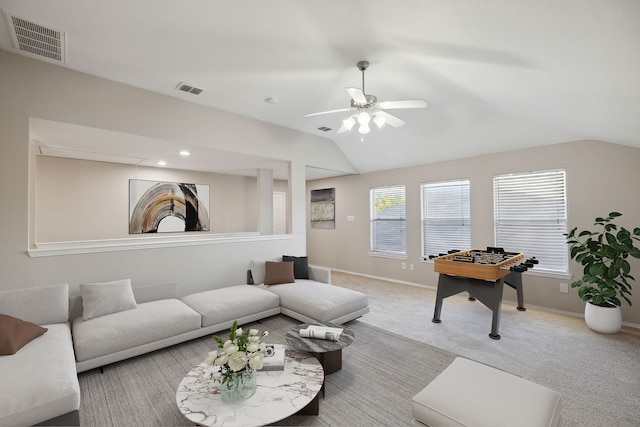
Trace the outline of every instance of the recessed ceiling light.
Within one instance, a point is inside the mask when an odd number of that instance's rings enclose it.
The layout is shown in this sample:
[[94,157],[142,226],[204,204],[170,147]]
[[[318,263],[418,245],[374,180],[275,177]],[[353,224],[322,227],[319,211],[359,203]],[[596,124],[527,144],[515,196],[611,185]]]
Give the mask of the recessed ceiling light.
[[186,150],[181,150],[179,154],[182,156],[186,156],[185,157],[190,155],[190,152]]
[[166,164],[166,161],[161,161],[163,160],[159,161],[158,160],[157,165],[162,166],[166,166],[167,162]]
[[279,100],[277,97],[267,97],[264,101],[267,103],[273,104],[277,104]]

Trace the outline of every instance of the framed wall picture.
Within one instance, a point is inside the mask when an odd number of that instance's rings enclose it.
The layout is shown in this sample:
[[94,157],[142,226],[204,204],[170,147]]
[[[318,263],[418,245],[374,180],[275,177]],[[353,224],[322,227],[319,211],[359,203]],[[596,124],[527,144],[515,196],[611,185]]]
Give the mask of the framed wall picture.
[[209,185],[203,184],[141,180],[131,179],[129,183],[129,234],[205,231],[210,231],[209,204],[210,197],[209,190]]
[[311,227],[315,229],[335,229],[335,188],[328,188],[326,189],[311,190],[311,207],[310,211],[311,223]]

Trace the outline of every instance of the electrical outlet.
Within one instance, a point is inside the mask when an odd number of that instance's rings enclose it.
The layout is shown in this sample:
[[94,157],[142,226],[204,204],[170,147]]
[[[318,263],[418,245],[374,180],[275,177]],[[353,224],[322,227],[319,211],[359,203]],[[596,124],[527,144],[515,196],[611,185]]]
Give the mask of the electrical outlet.
[[568,293],[568,283],[561,282],[560,285],[560,292],[563,293]]
[[414,264],[410,264],[409,268],[412,272],[414,269]]
[[402,268],[404,271],[406,268],[407,267],[405,262],[403,262],[402,265],[401,269]]

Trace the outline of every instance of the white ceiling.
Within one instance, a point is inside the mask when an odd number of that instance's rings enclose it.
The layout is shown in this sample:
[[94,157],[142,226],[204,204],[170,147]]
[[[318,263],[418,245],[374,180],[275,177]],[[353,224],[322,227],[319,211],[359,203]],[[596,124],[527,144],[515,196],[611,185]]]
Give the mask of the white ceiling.
[[[332,139],[361,173],[581,139],[593,139],[640,147],[640,0],[402,0],[335,0],[313,1],[115,0],[0,0],[1,9],[66,33],[66,67],[122,83]],[[380,101],[421,98],[429,103],[425,110],[393,110],[394,114],[407,122],[402,128],[374,128],[361,144],[355,128],[349,133],[337,135],[345,112],[304,119],[306,113],[349,107],[346,87],[361,87],[361,75],[355,64],[362,59],[372,63],[366,74],[366,92],[377,96]],[[0,49],[15,52],[5,24],[0,25]],[[205,90],[199,97],[175,90],[181,81]],[[270,96],[279,99],[275,105],[264,101]],[[328,133],[317,129],[321,125],[334,129]]]

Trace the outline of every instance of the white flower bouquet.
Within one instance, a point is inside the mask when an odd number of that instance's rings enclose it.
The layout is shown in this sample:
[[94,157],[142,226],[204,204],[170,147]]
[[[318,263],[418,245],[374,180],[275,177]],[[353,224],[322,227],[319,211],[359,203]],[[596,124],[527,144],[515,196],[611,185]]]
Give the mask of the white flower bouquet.
[[220,351],[216,350],[210,352],[205,361],[208,365],[220,367],[215,372],[211,373],[211,378],[219,381],[223,384],[228,381],[234,373],[238,373],[249,369],[256,370],[262,369],[265,355],[266,344],[260,339],[268,335],[267,331],[261,332],[257,329],[250,329],[245,331],[237,326],[237,320],[231,325],[229,339],[225,340],[216,335],[213,338],[218,344]]

